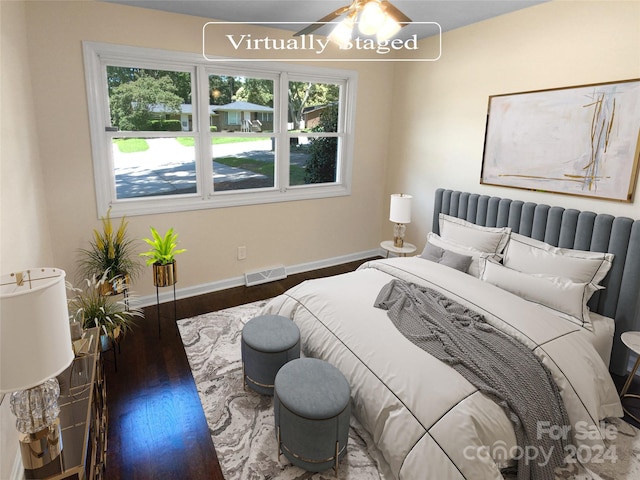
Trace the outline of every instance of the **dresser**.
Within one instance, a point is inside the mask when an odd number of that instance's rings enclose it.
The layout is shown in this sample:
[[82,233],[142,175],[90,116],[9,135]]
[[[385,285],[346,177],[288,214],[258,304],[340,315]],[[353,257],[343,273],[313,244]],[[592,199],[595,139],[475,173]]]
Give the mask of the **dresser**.
[[60,409],[59,417],[62,434],[63,449],[59,460],[37,470],[25,470],[25,478],[32,478],[54,480],[65,479],[90,480],[103,478],[106,456],[108,419],[106,401],[106,387],[103,374],[99,328],[87,329],[82,339],[86,340],[84,347],[67,369],[57,377],[60,385],[60,396],[58,402]]

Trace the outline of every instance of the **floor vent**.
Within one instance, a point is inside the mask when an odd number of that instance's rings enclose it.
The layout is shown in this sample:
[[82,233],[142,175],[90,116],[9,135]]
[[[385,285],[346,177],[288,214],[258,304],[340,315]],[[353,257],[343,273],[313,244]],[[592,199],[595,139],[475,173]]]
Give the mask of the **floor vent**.
[[277,280],[283,279],[287,277],[286,271],[284,266],[279,266],[268,269],[259,271],[245,273],[245,282],[246,286],[251,286],[266,283]]

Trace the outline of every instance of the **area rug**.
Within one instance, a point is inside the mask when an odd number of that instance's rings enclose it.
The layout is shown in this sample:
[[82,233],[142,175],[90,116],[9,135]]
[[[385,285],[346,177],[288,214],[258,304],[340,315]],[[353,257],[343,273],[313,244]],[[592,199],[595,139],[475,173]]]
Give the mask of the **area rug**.
[[[178,326],[225,480],[269,479],[286,480],[323,480],[336,478],[332,470],[318,473],[307,472],[288,463],[284,457],[278,460],[274,426],[272,397],[260,395],[243,387],[240,347],[241,327],[259,312],[267,301],[261,301],[178,321]],[[610,438],[604,451],[580,451],[576,452],[586,465],[572,464],[556,472],[556,480],[635,480],[640,478],[640,431],[624,422],[615,420],[609,427]],[[352,416],[347,455],[340,464],[339,479],[375,480],[391,478],[377,468],[379,453],[359,423]],[[504,478],[516,478],[509,475]]]
[[[273,398],[243,389],[240,344],[242,326],[257,313],[267,302],[257,302],[178,321],[178,326],[222,470],[226,480],[270,479],[287,480],[315,480],[336,479],[333,470],[312,474],[290,464],[283,456],[278,460],[273,414]],[[346,456],[339,464],[339,478],[349,479],[380,480],[378,468],[366,445],[366,434],[353,418],[349,437]]]

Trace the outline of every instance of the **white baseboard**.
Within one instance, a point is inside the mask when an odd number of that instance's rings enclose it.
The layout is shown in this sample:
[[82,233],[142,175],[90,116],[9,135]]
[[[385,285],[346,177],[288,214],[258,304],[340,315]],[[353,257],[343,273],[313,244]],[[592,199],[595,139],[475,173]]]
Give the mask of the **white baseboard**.
[[[333,266],[378,256],[385,256],[383,249],[374,249],[342,256],[301,264],[286,267],[287,275],[291,275]],[[176,299],[182,299],[245,285],[245,278],[243,275],[231,278],[184,288],[176,288]],[[156,295],[137,296],[135,300],[136,306],[144,307],[151,306],[156,304]],[[173,289],[168,287],[162,288],[158,295],[160,303],[168,302],[173,300]]]

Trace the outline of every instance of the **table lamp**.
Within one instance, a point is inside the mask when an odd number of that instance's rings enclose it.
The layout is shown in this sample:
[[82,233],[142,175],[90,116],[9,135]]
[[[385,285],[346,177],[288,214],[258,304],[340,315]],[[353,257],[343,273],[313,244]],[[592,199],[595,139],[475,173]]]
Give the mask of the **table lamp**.
[[26,470],[33,470],[44,466],[61,457],[62,441],[58,416],[60,410],[57,403],[60,390],[56,377],[70,365],[74,358],[70,334],[64,270],[50,268],[40,268],[3,275],[0,279],[0,393],[11,392],[10,409],[17,418],[16,427],[20,434],[20,447],[23,466]]
[[412,195],[400,194],[392,194],[391,196],[389,220],[395,223],[394,228],[394,246],[399,248],[404,246],[404,237],[406,228],[405,224],[410,223],[411,221],[411,203]]

